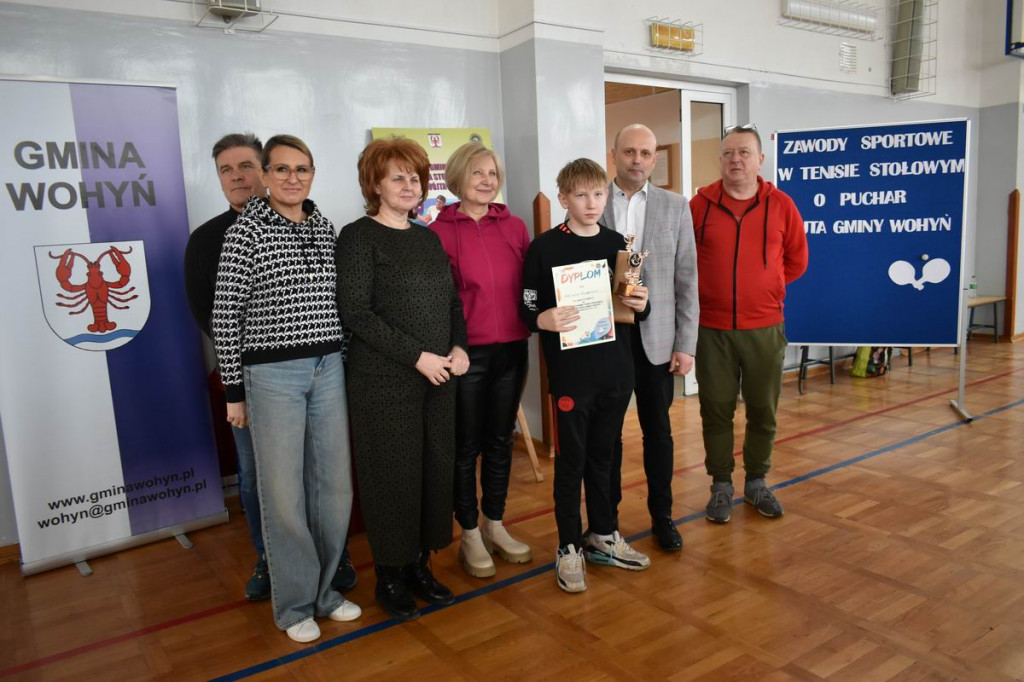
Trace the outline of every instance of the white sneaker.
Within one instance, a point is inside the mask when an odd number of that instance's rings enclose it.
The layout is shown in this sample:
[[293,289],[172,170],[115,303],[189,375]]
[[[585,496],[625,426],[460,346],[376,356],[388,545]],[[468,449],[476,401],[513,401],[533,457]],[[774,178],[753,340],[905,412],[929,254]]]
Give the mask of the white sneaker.
[[563,590],[570,593],[581,592],[587,589],[585,577],[586,569],[584,556],[571,543],[565,551],[560,548],[556,551],[556,576],[558,586]]
[[473,577],[483,578],[495,575],[496,569],[494,564],[482,538],[481,529],[477,527],[472,529],[463,529],[460,543],[459,554],[460,563],[465,571]]
[[592,563],[603,565],[613,566],[636,571],[644,570],[650,566],[650,559],[645,555],[633,549],[621,536],[618,531],[614,531],[610,539],[606,535],[602,538],[593,533],[589,534],[584,552],[586,559]]
[[286,633],[292,640],[302,643],[308,643],[320,638],[321,634],[319,627],[313,619],[309,618],[287,628]]
[[331,620],[344,622],[358,619],[361,615],[361,608],[351,601],[345,600],[333,611],[328,616]]
[[532,560],[532,551],[528,545],[512,538],[503,525],[501,520],[493,520],[485,517],[481,529],[483,542],[488,552],[496,552],[501,558],[510,563],[524,563]]

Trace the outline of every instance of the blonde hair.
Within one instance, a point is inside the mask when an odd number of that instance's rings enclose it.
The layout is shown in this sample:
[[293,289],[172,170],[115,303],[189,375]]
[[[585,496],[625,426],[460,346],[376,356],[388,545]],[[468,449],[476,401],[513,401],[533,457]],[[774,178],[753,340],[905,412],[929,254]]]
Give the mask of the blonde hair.
[[490,157],[494,162],[497,173],[497,189],[500,189],[504,181],[504,169],[501,160],[493,150],[486,148],[481,142],[469,142],[459,147],[448,159],[445,172],[445,180],[448,188],[453,194],[461,199],[463,185],[469,179],[474,163],[482,157]]
[[591,159],[580,158],[566,164],[560,171],[557,177],[557,184],[559,192],[563,195],[567,195],[580,188],[603,187],[607,186],[609,182],[607,173],[601,165]]

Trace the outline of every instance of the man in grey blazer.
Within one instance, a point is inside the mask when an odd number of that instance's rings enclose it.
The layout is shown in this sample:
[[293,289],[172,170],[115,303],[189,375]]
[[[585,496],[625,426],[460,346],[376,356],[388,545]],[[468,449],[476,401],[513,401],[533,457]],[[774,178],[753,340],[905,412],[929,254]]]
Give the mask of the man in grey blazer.
[[[640,250],[650,251],[642,270],[642,280],[649,290],[651,315],[634,327],[632,343],[636,380],[635,391],[638,416],[643,434],[644,467],[648,485],[648,507],[652,522],[652,532],[662,548],[668,551],[682,550],[682,539],[673,523],[671,486],[674,468],[674,448],[669,411],[674,397],[674,377],[687,373],[693,365],[699,317],[696,254],[691,214],[686,197],[652,185],[649,180],[657,159],[657,142],[652,130],[641,124],[631,124],[616,134],[613,151],[616,175],[612,181],[602,223],[622,234],[635,234]],[[613,467],[611,491],[616,521],[621,492],[621,437]]]

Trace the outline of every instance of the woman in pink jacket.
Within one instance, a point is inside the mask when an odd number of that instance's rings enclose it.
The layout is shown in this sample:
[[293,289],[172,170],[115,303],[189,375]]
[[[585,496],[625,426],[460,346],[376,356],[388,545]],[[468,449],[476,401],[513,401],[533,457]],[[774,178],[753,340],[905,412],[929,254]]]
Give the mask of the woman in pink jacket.
[[[512,538],[502,524],[510,474],[514,424],[526,376],[529,331],[517,315],[522,289],[522,264],[530,240],[524,221],[510,214],[505,205],[493,202],[503,182],[504,172],[498,155],[477,142],[468,143],[456,150],[447,162],[446,175],[447,188],[461,201],[446,207],[430,225],[440,238],[449,259],[466,318],[469,346],[470,369],[457,382],[457,448],[455,466],[455,517],[461,527],[460,562],[469,575],[487,577],[496,574],[491,552],[514,564],[532,560],[531,547]],[[479,522],[476,483],[476,456],[481,455],[481,507],[485,517]]]

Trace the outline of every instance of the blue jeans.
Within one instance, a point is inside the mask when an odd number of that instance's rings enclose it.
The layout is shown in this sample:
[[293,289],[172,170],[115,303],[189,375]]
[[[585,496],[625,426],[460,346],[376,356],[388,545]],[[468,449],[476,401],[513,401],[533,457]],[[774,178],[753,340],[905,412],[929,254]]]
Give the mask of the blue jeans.
[[264,553],[261,518],[257,485],[256,465],[252,438],[248,428],[239,428],[231,426],[237,453],[239,492],[241,503],[249,530],[251,540],[258,557],[262,557]]
[[330,587],[345,544],[353,499],[344,370],[339,352],[325,356],[245,366],[244,379],[253,440],[266,556],[269,566],[274,617],[277,627],[283,630],[310,617],[327,615],[343,603],[343,597]]

